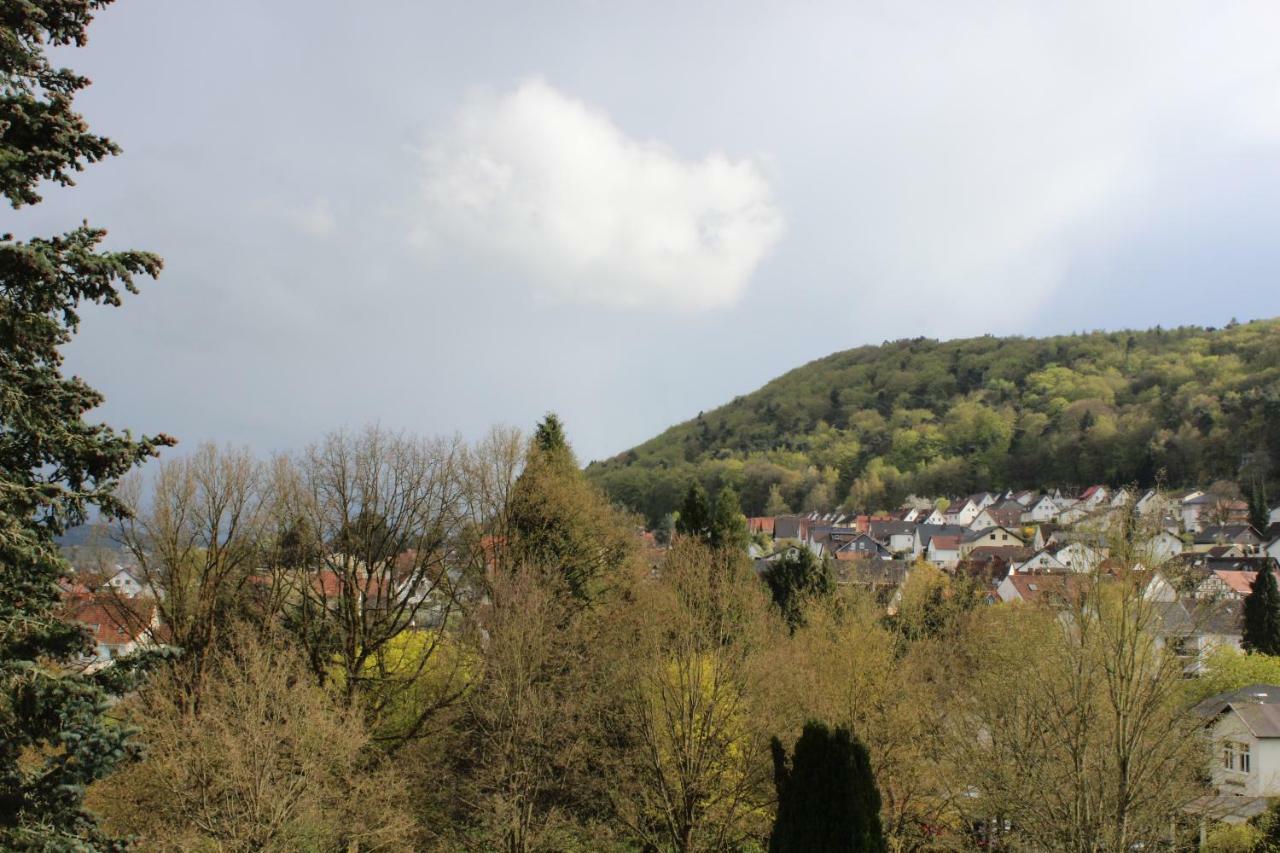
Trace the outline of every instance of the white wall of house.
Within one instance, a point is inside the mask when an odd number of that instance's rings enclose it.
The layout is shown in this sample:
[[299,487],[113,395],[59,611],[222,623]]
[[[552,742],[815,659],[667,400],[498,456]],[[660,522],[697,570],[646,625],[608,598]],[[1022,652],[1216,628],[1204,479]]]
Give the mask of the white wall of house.
[[1055,557],[1068,568],[1074,571],[1089,571],[1097,566],[1106,556],[1103,550],[1090,547],[1079,542],[1073,542],[1064,546],[1055,553]]
[[967,526],[972,530],[981,530],[990,527],[997,526],[998,524],[994,517],[985,509],[983,508]]
[[127,570],[119,569],[107,582],[110,587],[123,597],[134,598],[141,594],[143,587]]
[[972,501],[966,501],[962,507],[956,508],[949,512],[949,518],[948,523],[964,526],[969,526],[981,510],[979,506]]
[[1024,516],[1024,520],[1029,520],[1038,523],[1042,523],[1052,521],[1059,511],[1057,506],[1049,497],[1045,496],[1035,503],[1028,512]]
[[1052,554],[1046,551],[1041,551],[1023,563],[1015,564],[1012,570],[1019,573],[1055,571],[1064,570],[1068,567]]
[[1006,576],[997,587],[997,594],[1003,602],[1009,602],[1021,600],[1021,596],[1017,589],[1008,576]]
[[953,566],[960,560],[959,549],[940,549],[935,547],[934,540],[931,540],[926,555],[926,560],[939,566]]
[[1170,603],[1178,600],[1179,595],[1176,589],[1162,573],[1156,571],[1148,583],[1142,596],[1149,601]]
[[1185,546],[1181,539],[1166,531],[1161,531],[1145,544],[1145,556],[1149,564],[1157,565],[1185,551]]
[[[1211,775],[1213,784],[1221,794],[1270,797],[1280,795],[1280,738],[1256,738],[1233,710],[1227,709],[1211,727],[1211,741],[1213,752]],[[1248,769],[1242,769],[1243,747],[1247,747]],[[1226,755],[1230,748],[1232,755]]]
[[889,535],[887,546],[893,553],[903,553],[912,552],[915,540],[914,530],[910,532],[896,533]]

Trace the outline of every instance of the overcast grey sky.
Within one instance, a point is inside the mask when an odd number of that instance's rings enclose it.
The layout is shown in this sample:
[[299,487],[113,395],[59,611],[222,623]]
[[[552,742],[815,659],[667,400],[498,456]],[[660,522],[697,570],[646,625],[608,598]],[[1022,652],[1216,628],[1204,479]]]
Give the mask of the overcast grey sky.
[[547,2],[441,4],[395,0],[120,0],[92,25],[90,47],[63,55],[96,82],[79,101],[91,123],[126,149],[35,209],[4,214],[0,227],[23,235],[67,228],[84,218],[110,228],[112,245],[151,248],[166,257],[165,275],[122,309],[90,312],[69,364],[110,397],[102,415],[114,423],[175,434],[188,446],[209,438],[273,450],[301,446],[331,428],[377,420],[388,426],[476,435],[496,421],[528,427],[548,408],[562,413],[582,460],[608,456],[809,360],[857,345],[914,335],[1041,334],[1100,328],[1219,323],[1280,314],[1280,3],[705,2],[701,3]]

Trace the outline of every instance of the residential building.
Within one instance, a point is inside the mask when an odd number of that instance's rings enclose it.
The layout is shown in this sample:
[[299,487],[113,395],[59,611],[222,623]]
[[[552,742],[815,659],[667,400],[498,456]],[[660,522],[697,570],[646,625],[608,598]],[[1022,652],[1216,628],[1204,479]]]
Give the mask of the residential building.
[[1212,746],[1214,759],[1211,764],[1211,780],[1220,795],[1252,797],[1280,797],[1280,685],[1254,684],[1241,689],[1213,696],[1197,704],[1194,710],[1203,719],[1207,736]]

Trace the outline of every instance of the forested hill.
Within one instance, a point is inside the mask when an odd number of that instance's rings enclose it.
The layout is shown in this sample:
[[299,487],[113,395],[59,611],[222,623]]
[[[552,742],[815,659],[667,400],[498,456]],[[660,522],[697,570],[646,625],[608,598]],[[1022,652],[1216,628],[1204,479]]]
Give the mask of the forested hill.
[[896,505],[905,494],[962,494],[991,489],[1162,482],[1171,487],[1223,480],[1270,480],[1273,496],[1280,469],[1280,319],[1213,328],[1192,327],[1073,335],[1039,339],[991,336],[942,342],[921,338],[840,352],[791,371],[757,391],[672,428],[636,448],[588,467],[588,474],[617,501],[645,514],[652,524],[673,508],[693,477],[712,490],[727,482],[738,490],[747,514],[837,508],[872,510]]

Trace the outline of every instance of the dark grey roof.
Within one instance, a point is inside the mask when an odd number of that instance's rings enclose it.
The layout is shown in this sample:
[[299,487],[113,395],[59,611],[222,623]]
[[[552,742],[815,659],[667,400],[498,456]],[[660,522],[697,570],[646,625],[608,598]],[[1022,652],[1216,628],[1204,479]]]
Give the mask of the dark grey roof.
[[966,526],[951,524],[918,524],[916,528],[916,533],[921,542],[923,547],[927,547],[932,538],[936,536],[963,536],[967,531]]
[[1255,683],[1236,690],[1222,693],[1204,699],[1193,708],[1194,712],[1205,718],[1215,717],[1228,707],[1250,704],[1259,705],[1280,706],[1280,686],[1261,683]]
[[1195,544],[1211,544],[1222,542],[1237,544],[1262,544],[1262,539],[1249,524],[1210,525],[1195,535]]
[[1237,713],[1253,735],[1260,738],[1273,738],[1280,737],[1280,706],[1273,704],[1232,703],[1230,708]]
[[894,535],[913,534],[918,525],[914,522],[895,521],[870,521],[869,526],[869,532],[872,537],[883,541],[889,536]]
[[1202,553],[1184,552],[1171,558],[1166,565],[1172,565],[1206,575],[1215,571],[1258,571],[1268,569],[1272,571],[1280,571],[1280,561],[1268,556],[1232,557],[1212,557]]
[[1242,603],[1236,599],[1208,600],[1184,597],[1177,601],[1169,602],[1153,602],[1152,606],[1158,615],[1163,634],[1188,636],[1196,634],[1209,634],[1223,636],[1239,636],[1241,632],[1242,616]]

